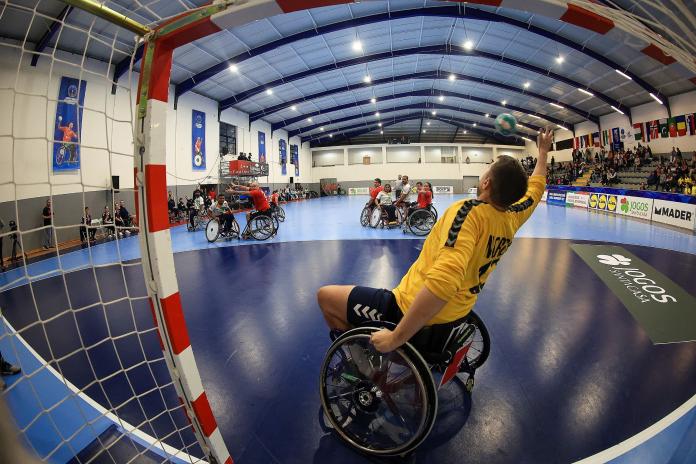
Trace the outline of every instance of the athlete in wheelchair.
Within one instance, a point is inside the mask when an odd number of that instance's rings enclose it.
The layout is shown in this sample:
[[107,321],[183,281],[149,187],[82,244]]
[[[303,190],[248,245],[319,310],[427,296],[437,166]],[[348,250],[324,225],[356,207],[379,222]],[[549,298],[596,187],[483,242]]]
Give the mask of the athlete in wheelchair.
[[220,193],[216,198],[215,202],[211,205],[210,210],[212,218],[207,222],[205,230],[206,238],[209,242],[213,242],[220,238],[240,238],[240,228],[235,218],[232,210],[229,206],[225,198],[225,194]]
[[397,208],[391,195],[391,184],[386,184],[381,192],[379,192],[375,199],[376,205],[373,209],[370,219],[370,226],[374,228],[378,227],[385,228],[396,227],[400,224],[397,218]]
[[196,189],[193,193],[193,199],[188,200],[187,204],[189,220],[187,227],[187,231],[195,231],[201,226],[205,225],[209,218],[204,199],[200,190]]
[[371,225],[371,220],[374,208],[378,206],[376,198],[383,189],[382,183],[380,178],[375,178],[373,182],[373,186],[370,190],[370,198],[361,212],[360,218],[360,222],[363,227],[370,226],[375,227]]
[[319,288],[317,299],[334,340],[325,357],[320,373],[320,396],[325,415],[338,435],[350,445],[365,453],[383,456],[407,454],[425,440],[433,426],[438,406],[437,390],[461,370],[469,374],[468,389],[473,388],[473,375],[487,357],[488,338],[483,323],[472,312],[478,296],[503,254],[508,250],[516,232],[530,216],[540,201],[545,185],[547,155],[552,139],[552,129],[545,129],[538,136],[539,156],[537,166],[529,179],[519,161],[509,156],[500,156],[480,178],[478,198],[458,201],[448,208],[425,241],[420,255],[393,291],[358,286],[334,285]]
[[264,193],[260,188],[258,182],[252,181],[248,187],[243,185],[233,184],[225,191],[232,194],[245,194],[250,197],[254,207],[254,211],[246,213],[247,224],[241,236],[244,239],[253,238],[257,240],[265,240],[275,235],[278,230],[279,222],[273,215],[267,199]]
[[409,232],[418,236],[425,236],[431,231],[437,219],[437,213],[432,204],[432,187],[429,182],[423,183],[417,181],[417,202],[409,203],[405,213],[406,218],[403,222],[403,233]]

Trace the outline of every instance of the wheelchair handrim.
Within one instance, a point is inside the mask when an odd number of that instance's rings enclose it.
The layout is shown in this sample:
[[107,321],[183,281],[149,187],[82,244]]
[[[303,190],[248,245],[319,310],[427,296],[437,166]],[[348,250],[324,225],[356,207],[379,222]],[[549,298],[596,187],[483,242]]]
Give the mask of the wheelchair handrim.
[[[421,444],[430,433],[434,424],[438,405],[437,391],[435,387],[434,380],[424,359],[412,346],[406,344],[395,351],[408,366],[412,377],[416,379],[420,392],[423,397],[424,408],[421,420],[416,431],[412,434],[413,438],[403,444],[390,449],[377,449],[366,446],[358,441],[352,436],[345,432],[334,416],[330,406],[335,403],[329,401],[325,387],[327,370],[331,361],[338,350],[351,339],[361,339],[368,338],[375,328],[358,328],[347,332],[337,339],[328,350],[323,363],[320,376],[320,395],[324,412],[336,431],[342,439],[360,451],[368,454],[386,456],[403,455],[411,451]],[[414,364],[409,357],[417,359]]]
[[206,238],[209,242],[213,242],[218,239],[220,227],[219,223],[216,219],[212,219],[206,224],[205,229]]

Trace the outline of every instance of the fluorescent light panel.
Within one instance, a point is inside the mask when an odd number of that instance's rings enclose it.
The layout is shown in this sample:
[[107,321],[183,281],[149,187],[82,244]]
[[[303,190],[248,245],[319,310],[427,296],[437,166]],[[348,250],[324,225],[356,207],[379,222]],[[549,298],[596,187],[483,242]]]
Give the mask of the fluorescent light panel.
[[578,88],[579,91],[589,96],[594,97],[594,94],[584,89],[580,88]]
[[617,108],[612,105],[611,108],[617,112],[623,115],[625,113],[623,112]]
[[659,98],[652,93],[648,94],[657,102],[661,105],[663,105],[663,101],[659,99]]
[[629,80],[632,80],[632,78],[626,74],[617,69],[615,71],[620,75],[625,78]]
[[564,109],[564,107],[558,104],[552,102],[548,104],[550,104],[550,105],[560,109]]

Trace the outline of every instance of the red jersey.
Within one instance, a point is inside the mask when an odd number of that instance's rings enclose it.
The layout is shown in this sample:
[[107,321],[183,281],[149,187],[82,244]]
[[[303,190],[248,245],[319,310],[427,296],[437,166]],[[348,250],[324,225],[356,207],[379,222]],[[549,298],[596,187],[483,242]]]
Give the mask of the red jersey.
[[249,194],[254,204],[254,207],[257,211],[262,212],[267,210],[270,208],[264,192],[257,188],[255,189],[249,190]]
[[382,190],[383,192],[383,186],[380,185],[379,187],[370,189],[370,193],[371,199],[375,200],[377,196]]
[[59,126],[58,129],[63,132],[63,136],[62,141],[65,142],[71,142],[73,138],[77,138],[77,134],[67,126]]
[[271,202],[275,205],[277,206],[279,203],[279,196],[277,193],[273,193],[271,197]]
[[430,191],[421,190],[418,194],[417,200],[419,208],[427,208],[432,202],[432,192]]

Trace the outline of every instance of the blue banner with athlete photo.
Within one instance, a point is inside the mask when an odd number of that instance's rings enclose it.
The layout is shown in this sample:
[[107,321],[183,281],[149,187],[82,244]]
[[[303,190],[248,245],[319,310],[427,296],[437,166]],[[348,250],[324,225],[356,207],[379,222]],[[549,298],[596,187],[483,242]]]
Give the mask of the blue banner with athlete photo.
[[290,146],[291,158],[291,162],[295,167],[295,176],[299,176],[299,160],[298,145],[292,145]]
[[266,163],[266,154],[265,137],[265,133],[260,131],[258,131],[258,145],[259,163]]
[[548,192],[546,202],[547,200],[547,204],[554,205],[562,206],[566,207],[566,191],[549,189]]
[[192,110],[192,168],[194,171],[199,170],[206,170],[205,138],[205,113],[197,110]]
[[80,152],[81,129],[86,86],[86,81],[62,76],[59,91],[54,132],[53,155],[52,167],[54,172],[65,172],[79,170],[81,165]]
[[287,175],[287,146],[285,140],[281,139],[279,142],[279,155],[281,167],[281,175]]

